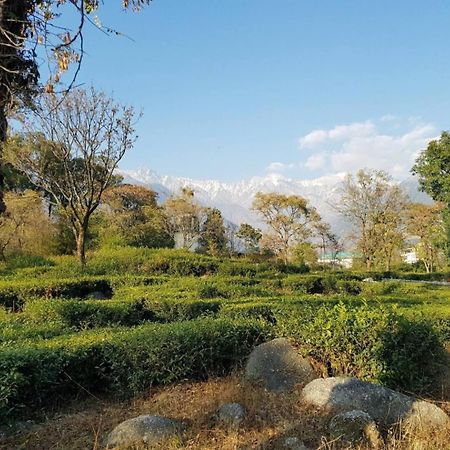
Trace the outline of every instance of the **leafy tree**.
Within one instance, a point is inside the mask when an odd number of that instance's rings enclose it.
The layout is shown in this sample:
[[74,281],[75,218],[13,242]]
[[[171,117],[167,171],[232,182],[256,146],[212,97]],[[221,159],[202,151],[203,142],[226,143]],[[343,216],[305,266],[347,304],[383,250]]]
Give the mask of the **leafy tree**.
[[293,245],[306,240],[312,233],[312,225],[320,220],[320,217],[314,208],[309,206],[307,200],[300,196],[292,195],[286,195],[275,193],[262,193],[260,192],[256,194],[253,204],[253,209],[261,215],[269,230],[268,236],[266,236],[265,245],[287,264],[290,256],[290,250]]
[[8,192],[5,195],[5,200],[8,207],[8,212],[0,218],[0,257],[5,261],[7,253],[24,253],[36,255],[49,255],[53,249],[52,245],[55,232],[54,225],[44,213],[43,200],[39,193],[29,190],[20,193]]
[[191,249],[197,242],[200,234],[201,226],[203,222],[205,209],[200,206],[194,199],[194,190],[187,188],[183,188],[181,194],[177,196],[170,197],[163,205],[167,220],[168,234],[171,236],[179,235],[181,239],[181,248]]
[[83,267],[86,262],[86,237],[91,216],[98,207],[105,191],[117,182],[114,172],[126,151],[132,148],[134,141],[134,109],[118,104],[104,94],[91,89],[90,91],[76,90],[61,98],[57,96],[46,96],[39,113],[29,125],[31,130],[22,137],[21,146],[14,139],[8,146],[8,156],[15,167],[27,174],[33,183],[49,193],[63,215],[70,223],[77,245],[77,255]]
[[260,229],[255,228],[247,223],[242,223],[237,233],[237,237],[243,241],[245,247],[246,253],[253,254],[259,252],[259,243],[262,237],[262,233]]
[[206,210],[206,217],[201,227],[199,242],[201,250],[213,256],[219,256],[225,252],[227,245],[226,231],[223,218],[221,212],[216,208]]
[[392,184],[391,179],[386,172],[373,170],[359,170],[355,176],[348,174],[341,187],[341,196],[340,203],[337,207],[338,211],[351,222],[354,229],[353,239],[356,240],[358,250],[362,253],[367,270],[371,270],[377,258],[381,256],[388,270],[392,262],[392,257],[395,250],[401,247],[403,238],[404,213],[407,202],[407,198],[399,186]]
[[316,265],[318,260],[317,251],[311,243],[307,242],[301,242],[296,244],[292,250],[292,261],[297,264],[301,266],[308,266],[310,267]]
[[447,255],[450,260],[450,132],[444,131],[439,140],[433,140],[428,144],[427,149],[423,150],[417,159],[415,164],[412,169],[413,173],[418,175],[421,189],[432,197],[437,202],[441,202],[446,205],[446,210],[444,214],[446,233],[446,239]]
[[173,247],[174,244],[173,239],[167,232],[167,219],[162,208],[157,205],[157,193],[145,187],[126,184],[108,189],[104,195],[103,201],[110,209],[110,213],[106,215],[105,234],[111,236],[111,228],[117,227],[120,241],[129,246],[154,248],[167,247]]
[[[106,33],[119,34],[114,30],[103,26],[98,18],[98,9],[103,2],[96,0],[0,0],[0,213],[4,212],[3,192],[4,188],[1,166],[3,158],[3,147],[7,138],[8,117],[18,107],[30,105],[34,96],[39,90],[38,55],[48,55],[47,63],[50,68],[50,76],[45,87],[47,92],[53,92],[55,86],[60,83],[65,73],[71,74],[65,90],[70,90],[74,85],[84,55],[84,30],[86,26],[91,25]],[[151,0],[121,0],[123,9],[139,10],[141,6],[149,4]],[[36,51],[39,46],[45,47],[43,52]],[[74,70],[69,71],[70,66],[75,64]]]
[[432,272],[435,268],[439,261],[445,241],[445,228],[442,213],[446,207],[441,203],[430,205],[416,203],[410,205],[408,209],[407,229],[410,234],[419,238],[419,242],[416,246],[416,252],[419,258],[423,262],[427,272]]

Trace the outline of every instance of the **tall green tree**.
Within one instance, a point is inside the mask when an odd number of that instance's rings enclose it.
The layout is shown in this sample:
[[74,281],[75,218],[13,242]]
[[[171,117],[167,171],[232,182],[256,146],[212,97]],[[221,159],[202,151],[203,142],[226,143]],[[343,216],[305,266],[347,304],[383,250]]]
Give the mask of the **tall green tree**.
[[117,229],[119,242],[126,245],[137,247],[159,248],[164,247],[173,247],[174,243],[173,238],[167,231],[167,219],[162,208],[157,203],[157,193],[150,189],[144,187],[127,184],[123,184],[107,190],[104,195],[103,201],[109,208],[105,215],[105,222],[104,235],[111,236],[111,229]]
[[259,253],[259,244],[262,237],[262,233],[260,229],[254,227],[246,223],[242,223],[237,233],[237,237],[243,241],[245,247],[246,253],[250,254]]
[[432,205],[428,205],[415,203],[410,205],[408,209],[407,225],[407,229],[411,236],[417,237],[419,241],[415,247],[416,252],[418,257],[423,263],[427,272],[433,272],[438,264],[445,244],[445,228],[442,214],[445,207],[442,203],[437,203]]
[[264,237],[265,246],[274,253],[287,264],[291,255],[291,250],[294,245],[307,240],[313,234],[313,225],[319,221],[320,217],[316,210],[308,204],[307,200],[300,196],[292,195],[286,195],[275,193],[264,193],[258,192],[255,197],[253,204],[253,209],[258,212],[263,219],[267,226],[269,231]]
[[448,259],[450,260],[450,133],[447,131],[443,131],[439,140],[433,140],[428,144],[427,148],[420,153],[412,169],[412,173],[418,175],[421,189],[429,195],[437,202],[441,202],[446,205],[446,209],[444,213],[444,217],[446,233],[446,251]]
[[227,245],[226,231],[221,211],[215,208],[213,209],[208,209],[206,213],[206,217],[201,227],[200,237],[199,242],[201,250],[213,256],[219,256],[225,252]]

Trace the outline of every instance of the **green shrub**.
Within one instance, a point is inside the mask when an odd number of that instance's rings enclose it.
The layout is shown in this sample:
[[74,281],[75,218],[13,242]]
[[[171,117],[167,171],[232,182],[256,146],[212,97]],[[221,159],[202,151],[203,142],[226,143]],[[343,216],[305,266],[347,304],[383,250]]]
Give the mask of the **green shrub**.
[[198,295],[200,299],[206,299],[220,298],[225,298],[228,296],[216,286],[211,284],[203,284],[205,285],[201,285],[198,289]]
[[335,286],[336,290],[341,293],[353,295],[358,295],[360,294],[362,290],[361,283],[360,281],[350,280],[337,280]]
[[443,348],[436,333],[427,322],[411,321],[391,310],[379,307],[361,306],[341,303],[331,308],[324,306],[315,311],[299,318],[291,317],[286,319],[280,327],[280,332],[296,338],[304,352],[321,362],[328,367],[330,376],[337,375],[353,376],[385,384],[393,388],[416,392],[423,390],[434,380],[437,365],[442,361]]
[[80,333],[38,342],[28,343],[0,351],[0,411],[4,417],[15,415],[30,416],[32,410],[41,406],[54,405],[76,395],[81,395],[88,391],[94,394],[109,392],[125,395],[134,394],[147,389],[155,384],[163,384],[186,378],[201,379],[214,375],[223,375],[242,361],[255,345],[268,338],[268,329],[263,322],[255,320],[235,321],[228,319],[202,319],[194,321],[162,325],[146,325],[130,329],[115,330],[105,329]]
[[113,326],[134,326],[147,321],[152,322],[170,322],[194,319],[203,316],[216,314],[220,308],[220,302],[211,300],[207,301],[193,300],[162,300],[136,299],[124,301],[114,300],[57,300],[37,299],[26,303],[23,314],[28,320],[40,323],[50,320],[61,323],[66,327],[70,327],[77,330]]
[[31,255],[19,254],[14,256],[9,257],[2,271],[4,273],[15,273],[18,269],[37,268],[49,268],[54,266],[56,264],[51,260],[41,256]]
[[66,297],[76,297],[81,298],[86,297],[93,292],[99,291],[108,296],[112,296],[112,289],[110,280],[99,278],[87,278],[83,278],[66,280],[62,279],[59,280],[55,279],[50,280],[44,279],[29,281],[22,280],[18,281],[6,281],[0,282],[0,305],[8,307],[14,310],[20,310],[25,301],[30,297],[43,297],[47,298]]

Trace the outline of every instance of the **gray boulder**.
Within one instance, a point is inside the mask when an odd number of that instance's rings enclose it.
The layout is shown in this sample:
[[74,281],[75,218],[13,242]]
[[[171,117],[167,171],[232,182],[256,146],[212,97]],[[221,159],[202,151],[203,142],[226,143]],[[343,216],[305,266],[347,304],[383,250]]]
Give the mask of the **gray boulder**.
[[281,445],[282,445],[283,450],[310,450],[304,444],[298,437],[288,437],[284,438]]
[[421,401],[388,388],[359,380],[355,378],[336,377],[334,378],[316,379],[304,387],[301,396],[304,402],[313,406],[333,412],[359,410],[367,413],[378,423],[384,426],[390,426],[401,421],[404,426],[427,428],[434,427],[441,428],[449,425],[450,419],[443,410],[431,403],[425,401]]
[[287,339],[282,338],[278,338],[260,345],[255,348],[250,355],[246,365],[244,379],[251,382],[260,382],[267,390],[280,393],[292,390],[296,384],[304,384],[314,379],[316,375],[310,363],[304,358],[300,356],[296,350]]
[[217,411],[216,416],[217,421],[221,422],[227,425],[234,427],[238,427],[244,420],[246,416],[246,410],[241,404],[237,403],[227,403],[220,406]]
[[170,443],[175,444],[180,442],[185,427],[182,422],[164,417],[148,415],[143,415],[138,417],[125,421],[118,425],[109,435],[107,439],[106,445],[108,449],[124,449],[133,446],[145,445],[149,448],[156,445],[160,445],[166,443]]
[[340,413],[332,418],[329,425],[329,432],[332,439],[340,439],[344,442],[350,444],[363,442],[370,445],[373,448],[378,448],[382,442],[375,422],[370,415],[365,412],[357,410],[351,411]]

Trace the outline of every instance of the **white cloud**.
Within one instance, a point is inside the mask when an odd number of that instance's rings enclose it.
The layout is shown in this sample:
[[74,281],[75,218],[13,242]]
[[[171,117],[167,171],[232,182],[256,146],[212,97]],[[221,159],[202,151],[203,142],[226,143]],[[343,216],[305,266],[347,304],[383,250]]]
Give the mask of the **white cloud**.
[[370,121],[359,123],[354,123],[346,125],[338,125],[333,128],[328,130],[316,129],[299,139],[300,148],[313,148],[328,141],[338,141],[352,138],[352,137],[368,135],[374,132],[375,125]]
[[305,167],[308,169],[313,170],[323,169],[326,163],[326,155],[322,153],[317,153],[319,154],[314,154],[308,157],[308,158],[305,163]]
[[295,164],[291,163],[292,164],[287,164],[279,162],[272,162],[267,166],[266,171],[272,173],[278,173],[283,172],[289,169],[295,168]]
[[299,139],[299,145],[302,150],[312,152],[307,158],[304,166],[311,170],[320,170],[324,173],[353,172],[361,168],[371,168],[385,170],[397,178],[403,178],[407,176],[419,152],[426,147],[429,141],[437,137],[439,131],[431,124],[407,120],[403,122],[391,115],[382,117],[379,121],[370,121],[339,125],[329,129],[315,130]]
[[323,130],[315,130],[304,136],[299,140],[300,146],[302,148],[310,148],[315,146],[326,141],[327,139],[327,131]]

